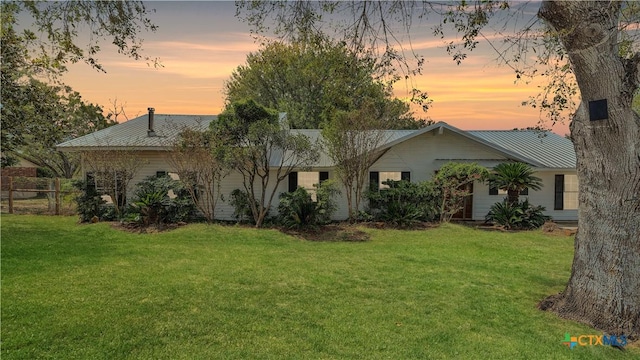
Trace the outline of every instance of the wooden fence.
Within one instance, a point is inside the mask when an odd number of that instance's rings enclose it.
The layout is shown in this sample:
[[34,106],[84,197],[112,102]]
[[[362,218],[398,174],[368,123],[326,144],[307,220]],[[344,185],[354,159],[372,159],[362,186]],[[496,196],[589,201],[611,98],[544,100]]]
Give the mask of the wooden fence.
[[[8,210],[9,214],[14,214],[14,198],[17,193],[51,193],[54,195],[55,203],[55,215],[60,215],[61,193],[60,178],[51,179],[46,178],[16,177],[12,176],[2,176],[1,190],[8,193]],[[42,180],[47,181],[47,186],[43,186]],[[53,181],[53,186],[50,185],[52,179]]]

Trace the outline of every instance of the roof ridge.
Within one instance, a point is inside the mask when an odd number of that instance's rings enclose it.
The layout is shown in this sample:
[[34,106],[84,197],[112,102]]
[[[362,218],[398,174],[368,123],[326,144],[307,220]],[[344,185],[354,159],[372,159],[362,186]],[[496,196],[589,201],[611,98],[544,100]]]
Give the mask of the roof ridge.
[[521,129],[503,130],[505,129],[497,130],[489,130],[485,129],[483,130],[466,130],[464,131],[477,132],[544,132],[551,133],[553,132],[549,130],[545,130],[525,129]]

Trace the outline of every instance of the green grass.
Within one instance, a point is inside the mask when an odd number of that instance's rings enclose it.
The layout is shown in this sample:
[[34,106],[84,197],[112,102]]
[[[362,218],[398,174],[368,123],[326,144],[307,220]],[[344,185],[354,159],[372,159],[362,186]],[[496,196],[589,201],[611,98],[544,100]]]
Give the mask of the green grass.
[[454,225],[418,231],[364,229],[372,235],[369,242],[307,242],[275,231],[197,224],[161,234],[132,234],[112,229],[109,224],[77,225],[75,217],[2,216],[2,308],[2,359],[235,359],[260,358],[333,359],[337,358],[396,359],[431,358],[468,359],[629,359],[640,355],[637,348],[623,352],[607,347],[578,347],[571,350],[561,344],[565,334],[600,334],[595,330],[535,309],[537,302],[546,296],[561,291],[569,276],[573,247],[571,238],[548,236],[538,232],[511,233],[485,232]]

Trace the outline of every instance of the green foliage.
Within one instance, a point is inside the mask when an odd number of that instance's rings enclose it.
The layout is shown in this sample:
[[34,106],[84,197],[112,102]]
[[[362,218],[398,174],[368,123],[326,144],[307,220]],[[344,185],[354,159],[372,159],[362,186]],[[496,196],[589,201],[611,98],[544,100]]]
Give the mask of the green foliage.
[[164,210],[169,204],[169,199],[166,193],[158,190],[157,192],[147,193],[139,195],[139,199],[133,202],[132,209],[128,213],[139,213],[140,219],[145,226],[154,225],[158,225],[164,221]]
[[338,207],[336,199],[341,193],[336,182],[331,179],[323,181],[319,184],[314,184],[316,191],[316,199],[317,221],[320,224],[326,224],[332,221],[332,217]]
[[[195,207],[188,192],[180,182],[172,179],[168,176],[151,176],[136,185],[136,189],[134,194],[135,198],[127,212],[130,220],[132,217],[146,226],[181,222],[189,220],[193,215]],[[172,199],[171,192],[175,196]]]
[[519,202],[519,193],[525,189],[538,190],[542,188],[543,184],[540,178],[533,175],[534,173],[533,169],[528,164],[517,162],[511,163],[502,163],[498,165],[493,169],[493,173],[489,176],[488,181],[490,185],[499,189],[508,191],[508,201],[514,204]]
[[502,202],[498,202],[491,206],[489,213],[485,216],[485,220],[502,226],[506,229],[523,229],[527,230],[540,228],[546,221],[551,220],[551,217],[544,215],[545,207],[541,206],[536,206],[529,204],[528,200],[516,203],[512,203],[506,199]]
[[2,20],[3,31],[18,29],[18,19],[32,20],[33,25],[18,35],[21,45],[25,50],[21,52],[30,71],[36,74],[44,73],[55,77],[67,71],[67,64],[83,61],[97,70],[105,71],[96,57],[101,49],[99,41],[106,41],[116,47],[118,53],[136,59],[154,60],[142,56],[142,41],[140,34],[146,31],[156,31],[157,27],[148,19],[151,12],[142,1],[108,2],[56,2],[16,1],[2,3]]
[[1,168],[10,167],[15,165],[19,163],[19,160],[14,156],[7,154],[3,153],[0,157],[0,162]]
[[239,189],[234,189],[230,195],[229,204],[234,207],[234,211],[233,215],[239,222],[243,222],[249,220],[253,217],[247,193]]
[[[2,18],[0,75],[2,86],[0,93],[2,123],[0,144],[2,151],[19,150],[24,158],[42,167],[49,168],[57,177],[72,178],[79,166],[79,158],[74,154],[60,152],[55,149],[56,144],[109,126],[115,123],[104,117],[102,107],[84,102],[79,94],[61,83],[57,77],[66,71],[67,64],[84,60],[94,68],[103,69],[94,57],[100,49],[95,41],[111,36],[119,52],[136,58],[140,57],[141,43],[138,35],[141,30],[155,28],[146,17],[147,11],[141,2],[45,2],[17,1],[13,2],[2,2]],[[93,34],[87,49],[82,49],[78,42],[79,29],[84,25],[88,25],[85,29]],[[30,14],[34,25],[21,31],[17,19],[28,19]]]
[[375,60],[352,51],[342,42],[335,41],[319,33],[298,37],[287,43],[279,42],[270,42],[257,52],[247,55],[247,63],[234,70],[229,81],[225,83],[225,92],[229,103],[251,98],[258,99],[263,105],[288,114],[290,128],[314,129],[320,128],[323,121],[330,119],[336,111],[352,111],[363,107],[363,100],[374,99],[377,107],[394,118],[397,128],[417,128],[425,121],[417,121],[408,112],[410,107],[400,100],[393,98],[392,87],[379,80],[378,67]]
[[223,145],[219,148],[220,156],[228,166],[239,172],[243,177],[243,185],[255,224],[258,228],[263,224],[279,185],[295,169],[303,169],[313,163],[319,156],[318,146],[312,143],[306,135],[292,133],[283,127],[276,112],[261,105],[251,99],[232,103],[210,126],[214,139]]
[[298,187],[295,191],[282,193],[280,196],[280,201],[278,206],[278,210],[280,222],[283,225],[290,228],[302,228],[316,225],[317,216],[316,205],[311,196],[304,188]]
[[410,226],[418,222],[429,221],[433,221],[437,219],[439,214],[440,200],[440,191],[433,182],[427,181],[418,183],[414,183],[407,181],[397,181],[389,180],[382,183],[389,186],[389,188],[378,190],[368,192],[369,209],[374,220],[387,222],[399,226]]
[[489,173],[487,169],[475,163],[463,163],[449,162],[441,167],[434,178],[434,182],[441,193],[440,220],[445,222],[450,220],[453,216],[464,208],[464,198],[473,194],[470,190],[473,183],[477,181],[480,182],[485,181]]
[[36,177],[47,178],[54,178],[56,177],[56,173],[51,170],[50,168],[43,167],[40,167],[36,168]]
[[74,180],[72,185],[81,192],[76,196],[75,200],[77,204],[76,210],[79,216],[81,222],[89,222],[96,218],[102,220],[104,213],[104,204],[106,203],[96,191],[94,186],[87,186],[86,181],[80,180]]
[[317,201],[313,201],[311,195],[306,189],[299,187],[294,191],[281,194],[278,209],[279,216],[278,221],[283,225],[290,228],[301,228],[329,223],[332,215],[335,211],[337,207],[334,197],[339,194],[335,184],[328,180],[314,186],[317,190],[316,195]]

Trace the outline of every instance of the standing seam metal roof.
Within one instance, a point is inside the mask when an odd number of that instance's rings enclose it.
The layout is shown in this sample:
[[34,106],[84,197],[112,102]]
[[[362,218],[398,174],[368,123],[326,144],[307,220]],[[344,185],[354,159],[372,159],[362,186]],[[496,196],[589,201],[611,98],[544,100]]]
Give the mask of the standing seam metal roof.
[[[527,162],[536,167],[575,169],[576,163],[575,151],[571,141],[554,133],[531,130],[496,130],[463,131],[443,122],[439,122],[422,129],[414,130],[393,130],[385,131],[385,140],[380,149],[388,148],[422,134],[445,128],[498,151],[515,160]],[[62,143],[57,146],[60,150],[67,151],[106,148],[134,148],[164,150],[170,147],[178,134],[186,128],[197,130],[204,130],[208,128],[211,121],[216,121],[217,115],[178,115],[154,114],[154,128],[156,136],[147,136],[148,124],[148,116],[144,115],[123,123],[74,139]],[[290,131],[308,136],[312,143],[321,143],[321,131],[316,129],[299,129]],[[331,167],[333,163],[328,155],[323,150],[314,167]],[[270,161],[276,165],[279,161],[280,154]]]

